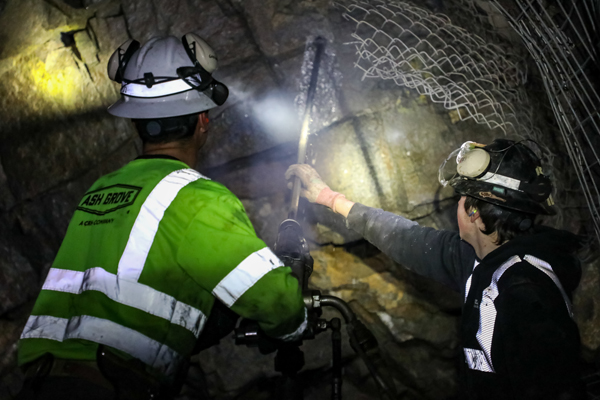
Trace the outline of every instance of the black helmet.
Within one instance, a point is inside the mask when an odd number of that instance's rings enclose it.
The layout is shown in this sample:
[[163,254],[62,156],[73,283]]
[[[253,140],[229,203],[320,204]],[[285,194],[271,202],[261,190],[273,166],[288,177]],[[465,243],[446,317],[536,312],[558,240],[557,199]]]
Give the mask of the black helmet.
[[440,167],[439,174],[440,183],[445,186],[449,184],[460,194],[470,196],[505,208],[533,214],[543,214],[552,215],[556,213],[551,195],[552,189],[552,184],[549,178],[543,174],[540,160],[534,152],[521,141],[517,142],[505,139],[497,139],[488,146],[472,142],[466,142],[458,149],[451,153]]

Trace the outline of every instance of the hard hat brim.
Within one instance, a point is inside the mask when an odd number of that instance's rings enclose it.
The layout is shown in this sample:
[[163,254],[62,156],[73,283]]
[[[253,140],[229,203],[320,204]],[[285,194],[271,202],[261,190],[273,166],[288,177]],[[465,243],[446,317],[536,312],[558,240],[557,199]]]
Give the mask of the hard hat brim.
[[113,116],[135,119],[148,119],[165,118],[183,115],[198,113],[217,107],[216,103],[204,93],[191,89],[191,90],[173,95],[151,98],[144,98],[121,95],[121,98],[109,107],[108,112]]

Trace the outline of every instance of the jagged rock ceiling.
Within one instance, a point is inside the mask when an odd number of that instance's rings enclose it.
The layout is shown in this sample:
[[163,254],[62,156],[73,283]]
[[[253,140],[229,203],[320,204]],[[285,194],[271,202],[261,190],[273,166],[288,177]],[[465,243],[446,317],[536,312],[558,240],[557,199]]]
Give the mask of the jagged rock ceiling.
[[[211,111],[211,135],[197,168],[204,174],[225,184],[241,198],[260,237],[272,246],[279,223],[286,217],[289,194],[282,173],[294,161],[299,131],[297,104],[302,102],[304,76],[302,68],[307,40],[321,35],[328,39],[327,57],[322,71],[308,157],[329,184],[355,201],[396,212],[437,228],[455,229],[453,193],[437,184],[437,167],[443,158],[467,139],[488,142],[502,133],[471,121],[458,122],[460,116],[393,82],[363,78],[363,72],[353,66],[357,59],[351,36],[354,26],[342,17],[342,10],[329,1],[221,0],[104,0],[2,0],[0,4],[0,291],[0,399],[11,399],[23,379],[15,369],[16,340],[61,241],[74,207],[93,181],[139,155],[140,146],[130,122],[110,116],[104,111],[119,95],[119,89],[105,74],[107,60],[117,46],[130,37],[142,41],[160,33],[180,36],[192,30],[207,40],[219,54],[221,64],[216,76],[230,87],[231,97],[224,107]],[[312,286],[347,300],[376,333],[398,385],[411,398],[444,399],[456,391],[456,329],[461,302],[456,295],[401,268],[345,228],[344,221],[317,206],[301,203],[301,217],[316,261]],[[213,398],[268,398],[269,385],[276,380],[271,358],[224,340],[220,345],[199,355]],[[595,359],[600,342],[599,266],[587,263],[575,304],[587,361]],[[327,371],[329,364],[329,337],[325,334],[305,344],[307,396],[314,399],[329,398]],[[376,390],[365,369],[345,341],[345,399],[377,398]],[[427,3],[444,12],[444,1]],[[447,10],[457,9],[461,3],[447,3]]]

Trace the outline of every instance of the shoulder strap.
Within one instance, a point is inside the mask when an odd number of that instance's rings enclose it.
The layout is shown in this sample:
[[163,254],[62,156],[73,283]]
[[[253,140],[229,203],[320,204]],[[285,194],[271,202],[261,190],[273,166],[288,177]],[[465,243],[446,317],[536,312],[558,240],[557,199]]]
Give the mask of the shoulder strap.
[[565,302],[568,311],[571,318],[573,317],[573,314],[571,302],[558,278],[554,272],[550,264],[540,259],[530,255],[525,255],[523,259],[525,261],[544,273],[553,281],[558,288]]
[[514,255],[497,268],[493,275],[490,285],[483,291],[480,305],[479,306],[480,316],[479,327],[476,334],[476,338],[481,348],[481,351],[477,350],[465,349],[465,354],[469,368],[485,372],[495,373],[491,355],[494,330],[497,312],[494,302],[499,294],[498,282],[504,273],[512,266],[517,263],[521,262],[520,256]]
[[[480,323],[476,338],[482,350],[464,348],[467,363],[470,369],[474,369],[484,372],[495,372],[491,355],[492,344],[497,311],[494,302],[499,294],[498,283],[500,279],[507,270],[514,265],[522,261],[525,261],[547,275],[555,283],[562,295],[567,307],[570,316],[573,317],[572,307],[569,299],[561,284],[549,263],[539,259],[530,255],[525,255],[522,260],[518,255],[514,255],[497,268],[492,277],[491,284],[483,291],[480,307]],[[467,292],[471,288],[467,287]]]

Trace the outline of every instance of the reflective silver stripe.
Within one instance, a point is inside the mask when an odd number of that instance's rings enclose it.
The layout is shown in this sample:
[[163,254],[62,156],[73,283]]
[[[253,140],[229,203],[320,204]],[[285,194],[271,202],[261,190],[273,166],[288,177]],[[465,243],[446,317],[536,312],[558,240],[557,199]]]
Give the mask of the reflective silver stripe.
[[180,190],[188,184],[201,178],[208,179],[196,171],[191,169],[182,169],[171,173],[160,181],[150,194],[142,206],[131,231],[125,250],[119,262],[118,271],[119,278],[135,281],[139,279],[158,228],[159,224],[163,217],[166,210],[177,195]]
[[33,315],[28,318],[20,339],[37,338],[55,340],[62,342],[63,341],[67,325],[69,320],[67,319],[48,316],[33,316]]
[[484,372],[494,372],[492,366],[488,362],[486,356],[483,351],[469,348],[464,348],[465,359],[467,364],[470,369],[476,370]]
[[[503,264],[494,272],[490,286],[483,291],[480,307],[480,325],[476,337],[483,351],[479,354],[480,350],[469,349],[465,348],[465,355],[469,368],[479,370],[485,372],[495,372],[491,357],[492,344],[495,322],[497,313],[495,307],[494,302],[499,293],[498,288],[498,283],[503,274],[513,265],[522,261],[520,257],[516,255],[508,260]],[[546,262],[530,255],[526,255],[523,260],[527,262],[550,277],[559,289],[567,306],[568,312],[572,316],[572,309],[570,301],[560,282],[556,276],[551,266]],[[485,357],[486,362],[481,361],[481,356]]]
[[128,96],[150,98],[157,97],[179,93],[193,89],[191,86],[181,79],[155,84],[149,89],[146,84],[128,83],[124,83],[121,89],[121,93]]
[[83,339],[106,345],[122,351],[140,360],[156,369],[163,374],[172,375],[176,370],[182,359],[180,355],[170,348],[138,332],[108,320],[84,315],[66,319],[47,316],[30,316],[21,337],[22,339],[35,338],[41,338],[55,340],[61,342],[68,339]]
[[558,288],[564,300],[570,316],[573,317],[573,314],[571,302],[558,278],[554,272],[550,264],[540,259],[530,255],[525,255],[523,259],[547,275],[555,284]]
[[479,264],[480,262],[476,260],[475,259],[473,269],[471,274],[467,280],[465,287],[465,303],[466,301],[466,300],[470,291],[471,284],[472,278],[473,273],[475,269]]
[[117,275],[110,273],[99,267],[95,267],[83,272],[51,268],[42,288],[44,290],[58,291],[79,294],[87,290],[99,291],[112,300],[125,305],[130,306],[159,317],[181,326],[190,331],[198,338],[206,321],[206,316],[199,310],[194,307],[178,301],[171,296],[139,283],[121,279]]
[[245,259],[233,270],[217,284],[212,293],[224,303],[227,307],[231,307],[241,296],[261,278],[273,269],[284,266],[283,264],[275,254],[267,247],[262,249],[251,254]]
[[497,312],[495,308],[494,301],[497,297],[499,293],[497,285],[504,272],[513,265],[521,261],[520,257],[515,255],[508,260],[503,264],[494,272],[490,286],[483,291],[480,307],[480,325],[476,337],[480,345],[487,360],[490,370],[485,372],[495,372],[491,358],[492,342]]
[[488,172],[482,177],[477,180],[488,182],[487,183],[497,184],[501,186],[515,190],[519,190],[520,181],[506,176],[501,175],[496,173]]

